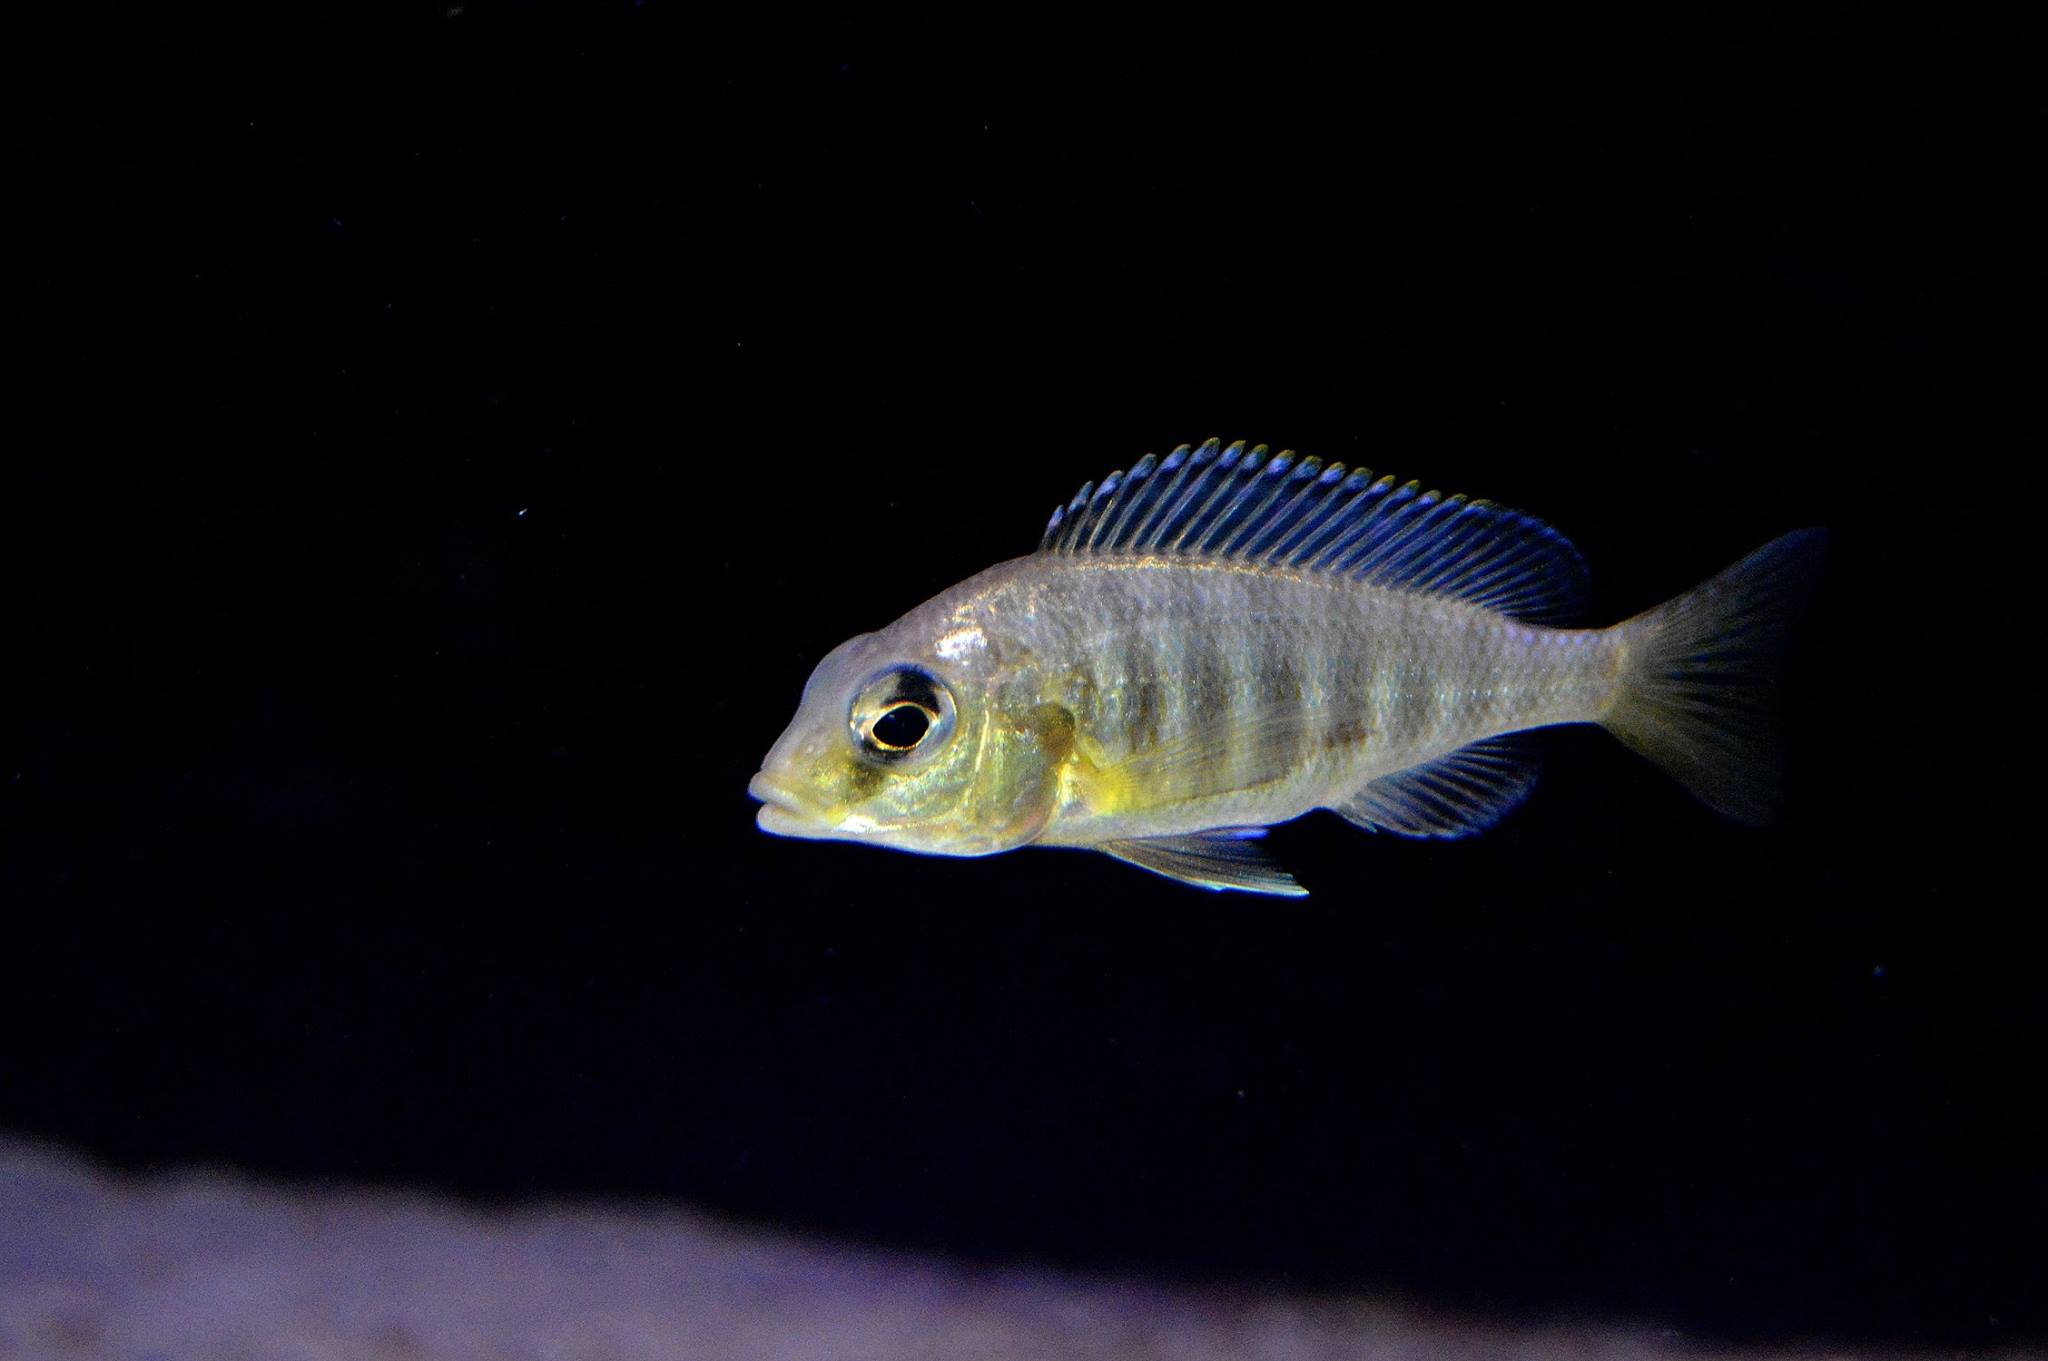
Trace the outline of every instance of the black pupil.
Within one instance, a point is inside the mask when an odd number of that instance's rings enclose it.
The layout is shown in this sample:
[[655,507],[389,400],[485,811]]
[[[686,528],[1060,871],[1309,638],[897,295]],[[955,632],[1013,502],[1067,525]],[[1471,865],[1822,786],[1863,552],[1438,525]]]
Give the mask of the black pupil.
[[876,742],[882,746],[901,749],[914,746],[923,739],[930,727],[930,718],[922,708],[914,704],[904,703],[887,710],[875,719],[871,731]]

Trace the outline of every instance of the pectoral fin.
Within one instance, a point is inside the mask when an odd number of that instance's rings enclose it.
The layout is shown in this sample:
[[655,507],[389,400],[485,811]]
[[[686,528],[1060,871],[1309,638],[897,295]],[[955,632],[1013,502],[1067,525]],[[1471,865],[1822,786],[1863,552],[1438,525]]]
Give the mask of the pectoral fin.
[[1290,776],[1299,753],[1314,741],[1315,716],[1307,710],[1289,710],[1261,714],[1234,724],[1221,721],[1210,722],[1177,737],[1131,753],[1117,760],[1092,763],[1084,786],[1092,804],[1098,811],[1125,813],[1146,811],[1257,787]]
[[1292,897],[1306,897],[1308,892],[1255,842],[1265,834],[1264,828],[1227,828],[1186,835],[1106,842],[1096,847],[1114,857],[1175,880],[1213,891],[1235,891]]

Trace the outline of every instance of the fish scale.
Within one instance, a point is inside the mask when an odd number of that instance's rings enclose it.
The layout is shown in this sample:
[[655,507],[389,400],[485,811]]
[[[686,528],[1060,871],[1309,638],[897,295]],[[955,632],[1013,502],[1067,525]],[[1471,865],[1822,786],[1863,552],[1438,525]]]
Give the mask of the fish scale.
[[[1614,687],[1620,640],[1601,630],[1545,630],[1455,602],[1372,587],[1344,587],[1319,579],[1160,560],[1025,559],[966,583],[957,605],[971,613],[1015,614],[1020,596],[1031,597],[1030,624],[1018,634],[1040,659],[1047,677],[1034,679],[1070,710],[1084,745],[1112,764],[1148,747],[1190,739],[1209,726],[1236,732],[1264,724],[1290,741],[1280,780],[1257,778],[1272,767],[1251,744],[1217,744],[1193,786],[1140,812],[1085,806],[1064,810],[1039,839],[1044,844],[1082,844],[1106,836],[1143,836],[1283,820],[1327,803],[1371,780],[1501,732],[1598,719]],[[1136,724],[1134,697],[1150,686],[1167,696],[1157,723]],[[1295,695],[1278,694],[1261,680],[1284,668],[1310,677]]]

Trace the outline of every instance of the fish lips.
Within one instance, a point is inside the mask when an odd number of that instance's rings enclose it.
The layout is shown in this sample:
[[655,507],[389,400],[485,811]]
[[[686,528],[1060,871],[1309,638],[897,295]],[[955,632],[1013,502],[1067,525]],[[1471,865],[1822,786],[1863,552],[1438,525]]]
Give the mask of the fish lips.
[[826,821],[805,806],[800,796],[786,783],[764,770],[754,776],[748,785],[748,794],[763,805],[757,812],[757,826],[762,830],[775,835],[809,839],[836,839],[841,835],[834,824]]

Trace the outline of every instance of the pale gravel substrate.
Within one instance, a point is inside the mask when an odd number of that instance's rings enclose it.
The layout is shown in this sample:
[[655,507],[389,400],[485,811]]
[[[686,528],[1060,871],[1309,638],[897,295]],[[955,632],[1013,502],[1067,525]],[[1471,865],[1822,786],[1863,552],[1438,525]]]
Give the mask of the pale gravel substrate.
[[1227,1358],[1609,1358],[1722,1355],[1644,1330],[1472,1328],[1358,1301],[1173,1290],[1030,1270],[986,1271],[725,1226],[678,1209],[562,1204],[488,1213],[413,1193],[294,1191],[213,1172],[137,1179],[114,1176],[54,1150],[0,1140],[0,1358],[45,1361],[330,1361],[601,1361],[710,1361],[911,1361],[915,1358],[1152,1358],[1193,1361]]

